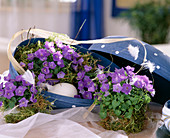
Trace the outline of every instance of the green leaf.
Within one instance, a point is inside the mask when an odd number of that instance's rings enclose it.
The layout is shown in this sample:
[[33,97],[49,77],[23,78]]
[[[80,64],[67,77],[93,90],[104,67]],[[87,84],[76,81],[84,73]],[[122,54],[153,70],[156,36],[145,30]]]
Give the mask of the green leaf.
[[112,105],[109,105],[109,109],[112,109]]
[[144,95],[145,99],[145,103],[149,103],[151,99],[148,95]]
[[0,97],[0,101],[3,101],[5,98],[6,97]]
[[17,82],[13,82],[13,84],[17,86]]
[[17,101],[15,97],[12,97],[11,100],[11,102],[12,100],[15,104],[16,102]]
[[132,115],[132,113],[130,112],[126,112],[125,114],[125,118],[126,118],[130,119]]
[[133,107],[131,107],[128,109],[129,113],[131,113],[132,115],[133,111]]
[[114,100],[113,99],[112,104],[113,109],[114,109],[120,105],[120,102],[118,101]]
[[99,114],[102,119],[105,119],[107,116],[107,112],[105,111],[101,112],[100,110]]
[[114,112],[118,117],[121,113],[121,111],[119,110],[115,110]]
[[55,71],[51,70],[50,69],[50,73],[53,73]]
[[37,70],[42,69],[38,66],[40,65],[34,64],[34,69]]
[[139,105],[135,105],[135,108],[137,111],[140,110],[141,106]]
[[105,102],[106,107],[107,106],[111,104],[110,102]]
[[125,102],[127,103],[125,104],[131,105],[131,101],[129,100]]
[[105,99],[106,101],[110,101],[111,99],[108,95]]
[[103,111],[104,110],[103,105],[104,104],[100,104],[100,111]]
[[120,103],[121,102],[124,102],[124,96],[122,94],[119,98]]
[[15,102],[11,100],[9,102],[9,108],[11,108],[11,109],[15,106]]
[[38,64],[42,65],[43,61],[39,60],[38,59],[37,64]]
[[129,105],[125,103],[121,105],[121,107],[122,111],[124,109],[125,112],[129,107]]
[[61,67],[58,67],[54,69],[54,74],[57,74],[59,72],[60,68]]
[[132,115],[133,111],[133,107],[132,106],[127,110],[129,111],[125,113],[125,118],[126,118],[130,119]]
[[136,98],[132,97],[130,99],[132,104],[135,105],[139,102],[138,101]]

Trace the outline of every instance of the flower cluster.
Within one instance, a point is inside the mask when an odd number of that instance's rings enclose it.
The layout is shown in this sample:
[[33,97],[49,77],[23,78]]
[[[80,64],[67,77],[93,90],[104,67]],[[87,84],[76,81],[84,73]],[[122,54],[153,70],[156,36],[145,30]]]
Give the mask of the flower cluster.
[[[26,56],[24,56],[19,59],[20,65],[25,68],[23,69],[28,69],[35,74],[35,79],[37,83],[38,87],[41,83],[47,83],[51,85],[64,82],[70,83],[77,87],[78,91],[79,90],[77,95],[75,95],[75,98],[92,99],[94,98],[93,94],[95,90],[94,85],[95,85],[92,80],[92,79],[96,77],[96,73],[95,72],[97,68],[97,63],[96,65],[97,60],[92,57],[90,53],[83,53],[71,46],[63,44],[61,41],[54,41],[50,39],[47,39],[44,43],[40,42],[38,42],[38,47],[40,48],[34,50],[34,47],[37,47],[37,44],[32,47],[29,48]],[[27,51],[25,50],[23,46],[23,51]],[[21,47],[20,52],[22,52],[22,48]],[[17,52],[16,55],[17,57]]]
[[103,94],[104,91],[106,93],[103,95],[107,96],[109,93],[110,92],[116,92],[120,93],[121,92],[127,95],[130,94],[130,93],[134,86],[142,91],[146,91],[150,92],[150,93],[153,97],[155,93],[155,90],[153,88],[152,81],[150,81],[148,77],[146,75],[142,76],[143,75],[138,75],[135,73],[134,72],[134,68],[129,66],[127,66],[127,67],[119,69],[115,69],[115,72],[109,72],[97,75],[100,85],[101,85],[100,90]]
[[107,129],[115,130],[124,130],[129,133],[134,132],[140,132],[143,128],[143,123],[145,118],[145,114],[147,105],[150,101],[151,100],[150,95],[153,96],[155,95],[155,91],[153,87],[152,83],[147,76],[143,75],[138,75],[133,71],[136,70],[132,67],[128,66],[127,67],[119,69],[115,69],[115,72],[111,72],[107,71],[97,75],[97,79],[94,80],[97,85],[99,86],[97,90],[96,91],[98,98],[96,101],[97,104],[100,104],[100,116],[103,120],[101,122],[102,126]]
[[8,74],[8,76],[3,77],[5,78],[0,78],[4,80],[5,81],[0,84],[0,105],[1,107],[4,103],[4,107],[5,109],[12,108],[16,105],[19,105],[19,107],[27,107],[28,105],[28,103],[33,103],[37,102],[36,98],[35,98],[38,93],[38,92],[37,88],[21,77],[23,76],[21,75],[18,76],[14,79],[11,78],[11,74]]
[[[21,66],[26,70],[30,70],[28,71],[33,74],[27,74],[28,78],[24,78],[24,75],[20,75],[13,79],[10,74],[4,78],[5,82],[0,84],[0,106],[4,105],[5,109],[9,108],[13,108],[15,105],[19,105],[19,107],[27,107],[29,104],[37,102],[37,96],[40,92],[40,88],[42,83],[47,83],[51,85],[62,82],[67,82],[72,84],[78,88],[79,90],[78,94],[74,96],[76,98],[93,99],[92,91],[93,93],[92,87],[94,84],[91,78],[94,78],[96,74],[95,72],[96,68],[96,64],[97,60],[92,57],[91,54],[87,53],[83,54],[74,48],[68,45],[64,45],[60,40],[55,42],[49,38],[44,43],[39,41],[35,44],[32,44],[28,47],[25,46],[20,48],[15,54],[15,58],[19,61]],[[30,83],[29,75],[33,79],[34,83]],[[87,92],[88,89],[92,92]],[[19,57],[18,59],[17,54]]]

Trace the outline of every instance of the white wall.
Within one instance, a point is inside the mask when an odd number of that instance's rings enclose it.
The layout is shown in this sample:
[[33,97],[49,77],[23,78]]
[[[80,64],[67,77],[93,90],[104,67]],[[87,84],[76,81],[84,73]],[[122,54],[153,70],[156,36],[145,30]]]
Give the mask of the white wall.
[[104,3],[104,15],[105,31],[105,35],[107,36],[114,35],[118,36],[116,35],[125,36],[139,38],[139,36],[138,36],[136,31],[130,27],[129,23],[124,19],[116,17],[112,17],[111,15],[112,9],[112,0],[105,0]]
[[64,5],[57,2],[59,0],[13,0],[9,1],[5,0],[0,0],[0,37],[4,37],[11,38],[13,34],[22,29],[28,29],[31,27],[36,26],[34,27],[43,29],[60,33],[64,33],[68,34],[69,32],[69,14],[68,10],[69,6],[66,4]]
[[[9,0],[11,1],[4,0],[0,0],[0,37],[4,37],[11,38],[13,34],[22,29],[27,29],[31,27],[36,26],[36,28],[40,28],[43,29],[60,33],[64,33],[70,35],[70,9],[69,4],[65,3],[59,3],[59,0]],[[104,16],[105,32],[105,36],[112,35],[121,35],[133,37],[137,37],[136,33],[130,28],[128,22],[122,19],[118,18],[113,18],[111,15],[111,10],[112,6],[111,1],[113,0],[104,0]]]

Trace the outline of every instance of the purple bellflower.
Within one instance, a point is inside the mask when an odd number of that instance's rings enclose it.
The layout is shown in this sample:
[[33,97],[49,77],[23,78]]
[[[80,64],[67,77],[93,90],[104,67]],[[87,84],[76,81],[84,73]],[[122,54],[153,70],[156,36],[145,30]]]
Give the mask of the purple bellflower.
[[100,89],[101,89],[102,92],[105,92],[109,90],[109,84],[107,84],[103,83]]
[[60,51],[57,51],[57,52],[53,54],[53,60],[56,61],[57,61],[61,60],[63,56]]
[[27,66],[26,65],[25,63],[21,62],[20,61],[20,66],[23,67]]
[[113,86],[113,92],[118,92],[119,94],[122,89],[122,87],[119,83],[114,85]]
[[38,80],[41,82],[47,81],[45,79],[45,75],[41,73],[38,75]]
[[129,84],[125,84],[125,82],[122,86],[122,90],[121,91],[127,95],[129,94],[132,89],[132,86]]
[[33,60],[34,59],[34,55],[35,54],[31,53],[26,56],[28,56],[27,59],[29,60]]
[[86,99],[92,99],[92,93],[91,92],[87,92],[85,91],[83,95],[83,98]]
[[4,90],[2,89],[0,89],[0,96],[1,98],[4,94]]
[[51,73],[50,72],[49,67],[44,67],[41,69],[42,73],[47,74]]
[[64,78],[65,74],[63,71],[60,71],[57,75],[58,78]]
[[34,62],[30,62],[32,63],[28,63],[28,68],[29,70],[33,69],[33,66]]
[[20,86],[15,90],[15,94],[18,96],[23,96],[25,91],[27,88],[24,86]]
[[20,101],[19,99],[19,104],[20,102],[19,107],[27,107],[29,101],[25,99],[27,98],[23,97]]
[[13,92],[16,88],[16,87],[12,82],[9,82],[5,83],[5,91],[8,91]]
[[34,103],[38,102],[37,101],[37,99],[35,99],[35,95],[33,93],[30,98],[30,101]]
[[6,99],[11,99],[14,95],[13,91],[5,91],[4,97],[8,98]]
[[54,69],[56,68],[56,64],[53,62],[49,62],[49,68]]
[[86,72],[82,71],[78,73],[77,74],[77,80],[82,80],[84,77],[85,73]]

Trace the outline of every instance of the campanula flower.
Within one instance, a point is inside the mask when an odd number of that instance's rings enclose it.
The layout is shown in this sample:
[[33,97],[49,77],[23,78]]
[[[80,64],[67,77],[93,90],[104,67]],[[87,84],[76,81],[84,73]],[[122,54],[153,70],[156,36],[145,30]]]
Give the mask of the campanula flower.
[[132,86],[129,84],[124,83],[122,86],[122,90],[121,91],[127,95],[129,94],[132,89]]
[[30,91],[34,94],[36,94],[38,91],[35,86],[32,86],[30,89]]
[[138,80],[134,83],[134,87],[135,86],[138,88],[142,88],[143,86],[142,87],[142,82],[139,80]]
[[29,70],[33,69],[34,62],[30,62],[32,63],[28,63],[28,68]]
[[47,79],[52,78],[53,74],[51,73],[45,75],[45,79]]
[[5,91],[8,91],[13,92],[16,88],[16,87],[12,82],[9,82],[5,83]]
[[49,68],[54,69],[56,68],[56,64],[53,62],[49,62]]
[[27,107],[29,101],[25,99],[27,98],[23,97],[20,101],[19,99],[19,107]]
[[88,72],[93,68],[91,66],[85,65],[84,68],[86,72]]
[[0,107],[4,104],[2,103],[4,102],[0,101]]
[[4,90],[2,89],[0,89],[0,96],[1,98],[4,94]]
[[23,87],[24,86],[30,86],[31,84],[27,81],[26,80],[22,80]]
[[18,96],[23,96],[25,91],[27,88],[24,86],[20,86],[15,90],[15,94]]
[[49,63],[46,61],[43,62],[43,67],[48,67]]
[[27,66],[26,65],[25,63],[21,62],[20,61],[20,66],[23,67]]
[[35,56],[41,60],[42,61],[48,60],[47,59],[47,57],[51,54],[45,49],[40,49],[35,52]]
[[111,77],[112,77],[112,83],[117,84],[115,83],[120,83],[122,81],[120,77],[117,73],[113,73]]
[[19,82],[22,81],[23,77],[22,79],[22,75],[17,75],[19,76],[16,76],[15,80]]
[[60,51],[57,51],[57,52],[53,54],[53,61],[57,61],[61,60],[63,56]]
[[6,89],[4,96],[5,97],[8,99],[11,99],[14,95],[13,91],[7,91]]
[[41,82],[47,81],[45,79],[45,75],[41,73],[38,75],[38,80]]
[[80,90],[84,89],[84,83],[81,79],[78,83],[78,89]]
[[49,67],[44,67],[41,69],[42,73],[47,74],[51,73],[50,72]]
[[83,98],[86,99],[92,99],[92,93],[90,92],[85,91],[83,95]]
[[119,94],[122,89],[122,85],[121,87],[120,83],[116,84],[114,84],[113,87],[113,92],[118,92]]
[[27,59],[29,60],[33,60],[34,58],[34,53],[31,53],[26,56],[28,56]]
[[103,83],[100,89],[101,89],[102,92],[105,92],[109,90],[109,84],[107,84]]
[[63,71],[61,71],[57,74],[57,78],[64,78],[65,74]]
[[82,80],[84,78],[85,72],[83,71],[79,72],[77,74],[77,80]]
[[35,99],[35,95],[33,94],[31,94],[30,101],[34,103],[38,102],[37,101],[37,99]]
[[57,65],[61,67],[62,69],[65,65],[64,64],[64,61],[62,60],[58,60],[57,63]]

